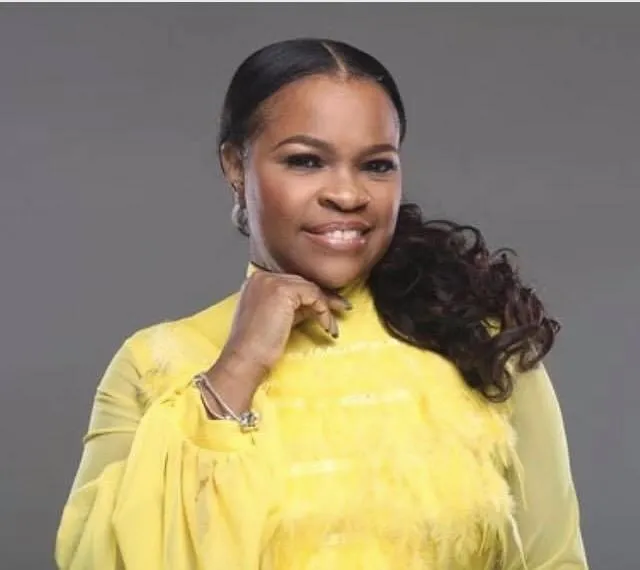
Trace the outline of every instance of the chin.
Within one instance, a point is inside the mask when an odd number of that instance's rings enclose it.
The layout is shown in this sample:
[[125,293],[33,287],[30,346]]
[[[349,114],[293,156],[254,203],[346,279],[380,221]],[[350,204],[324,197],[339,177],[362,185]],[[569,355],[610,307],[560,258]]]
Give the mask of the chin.
[[361,278],[369,271],[362,264],[331,262],[317,264],[304,273],[308,278],[324,289],[334,290],[338,290],[348,286]]

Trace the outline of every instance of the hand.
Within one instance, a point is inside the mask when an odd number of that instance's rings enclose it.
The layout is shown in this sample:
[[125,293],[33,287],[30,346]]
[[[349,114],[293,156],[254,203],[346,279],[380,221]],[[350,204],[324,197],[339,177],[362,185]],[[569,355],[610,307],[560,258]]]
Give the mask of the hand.
[[[235,410],[249,410],[255,392],[270,370],[282,355],[293,327],[305,320],[315,320],[335,339],[338,335],[338,327],[333,313],[351,308],[350,302],[334,293],[324,291],[314,284],[297,275],[272,273],[257,269],[247,280],[242,288],[228,340],[219,357],[206,374],[208,383],[223,397],[226,404]],[[220,406],[209,395],[203,394],[209,409],[222,413]]]
[[282,355],[293,327],[306,320],[316,320],[328,334],[337,339],[338,327],[333,313],[350,309],[350,302],[334,293],[323,291],[320,287],[297,275],[274,273],[258,270],[247,279],[242,288],[230,335],[221,357],[237,359],[250,363],[265,373],[273,367]]

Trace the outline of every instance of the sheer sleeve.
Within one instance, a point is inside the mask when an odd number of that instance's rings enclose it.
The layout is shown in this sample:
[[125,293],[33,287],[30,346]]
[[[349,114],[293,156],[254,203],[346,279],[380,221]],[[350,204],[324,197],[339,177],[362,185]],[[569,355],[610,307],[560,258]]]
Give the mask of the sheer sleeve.
[[519,474],[512,472],[511,477],[516,502],[515,519],[520,544],[510,549],[504,570],[586,570],[588,567],[580,529],[579,505],[571,473],[569,454],[562,416],[554,388],[544,367],[539,366],[517,378],[514,393],[514,425],[517,435],[517,449],[520,462]]
[[254,400],[254,406],[262,415],[262,424],[257,432],[243,432],[234,422],[209,420],[189,376],[174,379],[175,388],[149,402],[135,353],[128,341],[115,355],[98,386],[79,468],[62,515],[56,538],[55,558],[58,568],[66,570],[183,570],[201,568],[257,568],[263,534],[267,528],[272,499],[278,488],[276,473],[278,469],[273,420],[266,398],[259,390]]
[[83,440],[84,445],[79,467],[76,474],[71,493],[85,485],[100,475],[106,466],[125,459],[129,453],[137,427],[143,414],[143,404],[141,396],[140,374],[136,367],[130,347],[125,343],[116,353],[106,370],[97,388],[91,413],[88,430]]

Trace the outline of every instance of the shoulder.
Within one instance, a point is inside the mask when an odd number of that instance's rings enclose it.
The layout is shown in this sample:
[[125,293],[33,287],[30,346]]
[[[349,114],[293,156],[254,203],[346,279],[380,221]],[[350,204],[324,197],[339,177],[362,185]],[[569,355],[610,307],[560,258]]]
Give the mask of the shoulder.
[[513,374],[514,378],[514,387],[512,396],[515,409],[548,407],[557,405],[557,399],[554,387],[548,372],[547,368],[542,362],[531,369],[526,371]]
[[539,437],[548,439],[552,437],[564,438],[564,423],[560,403],[552,381],[546,367],[542,363],[530,370],[514,376],[514,388],[512,396],[513,423],[522,442]]
[[178,319],[161,321],[139,329],[125,339],[120,351],[128,356],[141,377],[158,376],[176,373],[199,366],[209,365],[223,347],[229,332],[238,295],[236,293],[198,312]]

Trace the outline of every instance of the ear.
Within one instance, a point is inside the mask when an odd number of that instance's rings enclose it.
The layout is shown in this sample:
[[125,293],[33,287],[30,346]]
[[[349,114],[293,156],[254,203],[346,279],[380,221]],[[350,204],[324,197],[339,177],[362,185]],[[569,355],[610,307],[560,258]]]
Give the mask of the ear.
[[244,165],[242,149],[230,143],[223,143],[220,148],[220,160],[224,175],[226,179],[233,189],[239,202],[244,204]]

